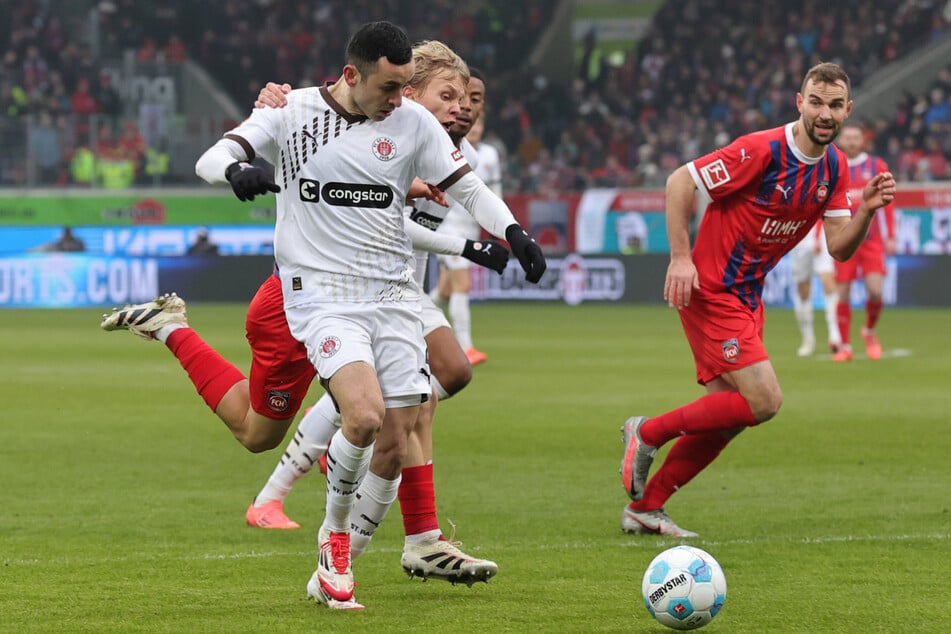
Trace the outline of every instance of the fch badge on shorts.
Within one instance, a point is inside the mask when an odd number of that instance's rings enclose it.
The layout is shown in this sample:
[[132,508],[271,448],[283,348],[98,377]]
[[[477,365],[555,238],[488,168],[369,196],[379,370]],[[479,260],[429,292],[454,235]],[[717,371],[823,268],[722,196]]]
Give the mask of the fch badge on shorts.
[[737,338],[733,338],[722,342],[723,355],[726,361],[730,363],[736,363],[739,358],[740,351]]

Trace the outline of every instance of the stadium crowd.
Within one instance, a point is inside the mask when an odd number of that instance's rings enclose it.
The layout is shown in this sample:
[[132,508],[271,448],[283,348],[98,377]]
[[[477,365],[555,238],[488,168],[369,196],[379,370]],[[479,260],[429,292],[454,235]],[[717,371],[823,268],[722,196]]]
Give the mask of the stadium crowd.
[[[127,116],[109,73],[100,72],[99,59],[119,59],[124,50],[133,50],[138,62],[195,60],[204,66],[239,104],[250,103],[266,80],[275,79],[303,87],[333,79],[335,61],[351,26],[367,19],[389,19],[405,25],[414,39],[434,38],[447,42],[468,61],[488,73],[491,108],[486,112],[489,137],[506,155],[505,191],[577,190],[592,186],[660,186],[677,165],[748,131],[792,120],[796,113],[787,91],[811,64],[824,60],[840,62],[850,73],[855,87],[878,69],[930,41],[948,35],[951,4],[920,0],[762,3],[751,0],[671,0],[662,6],[639,44],[624,54],[599,57],[592,34],[586,40],[578,73],[570,83],[536,73],[525,62],[548,23],[551,4],[541,1],[474,0],[463,5],[448,0],[408,3],[391,0],[329,0],[317,4],[295,0],[234,0],[228,3],[99,1],[96,46],[88,39],[88,11],[53,11],[56,1],[23,0],[10,11],[9,28],[1,33],[0,148],[29,143],[38,182],[64,184],[89,177],[75,160],[76,150],[122,163],[135,181],[142,182],[150,149]],[[924,94],[907,95],[891,117],[867,121],[870,149],[884,157],[903,181],[951,179],[951,64]],[[13,156],[0,157],[0,183],[24,183],[27,168]],[[35,114],[28,136],[18,118]],[[82,122],[109,122],[90,131]]]

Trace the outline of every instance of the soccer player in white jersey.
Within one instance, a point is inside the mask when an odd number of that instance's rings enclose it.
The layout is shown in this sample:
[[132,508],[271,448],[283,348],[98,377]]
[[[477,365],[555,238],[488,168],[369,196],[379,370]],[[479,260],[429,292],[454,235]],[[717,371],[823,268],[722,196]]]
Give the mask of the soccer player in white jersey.
[[[447,305],[455,336],[471,364],[477,365],[486,361],[489,356],[474,346],[472,339],[471,316],[469,296],[471,288],[469,261],[459,255],[438,255],[440,267],[437,287],[429,296],[440,306]],[[476,174],[501,198],[501,175],[499,171],[497,150],[494,159],[487,153],[483,164],[482,151],[478,149],[481,135],[473,141],[471,134],[475,125],[481,125],[485,96],[485,80],[480,71],[470,68],[472,77],[469,84],[470,111],[461,113],[454,128],[457,132],[464,130],[460,147],[466,152],[467,146],[475,149],[472,153],[478,156],[478,164],[470,160]],[[451,206],[448,214],[439,228],[440,232],[471,240],[478,240],[482,228],[464,208],[457,204]],[[482,144],[486,148],[492,147]]]
[[[398,492],[406,537],[401,563],[408,574],[457,582],[486,581],[499,570],[494,562],[468,556],[443,536],[437,520],[433,473],[432,416],[421,416],[413,430]],[[248,524],[265,528],[297,527],[282,511],[271,510],[282,504],[294,483],[312,469],[340,424],[340,417],[326,393],[306,414],[280,462],[248,511]],[[406,228],[416,248],[416,280],[422,286],[429,252],[461,255],[501,273],[509,255],[501,245],[488,241],[475,242],[435,231],[448,213],[447,207],[424,199],[406,208],[407,220]],[[464,387],[471,378],[471,369],[442,312],[425,294],[422,299],[423,332],[427,345],[434,389],[439,399],[447,398]],[[439,116],[450,86],[457,82],[464,92],[462,81],[469,79],[468,66],[450,49],[440,42],[423,42],[414,47],[416,71],[405,94]],[[261,92],[256,106],[284,107],[289,86],[270,83]],[[458,117],[449,130],[450,136],[466,157],[476,159],[472,146],[464,142],[470,116],[461,125]],[[368,541],[376,527],[362,521],[357,539]],[[460,110],[465,114],[471,110],[470,99],[463,98]]]
[[[419,106],[402,100],[402,90],[412,77],[414,66],[408,41],[401,29],[383,21],[362,26],[351,39],[341,78],[331,86],[293,91],[284,110],[258,110],[199,158],[195,171],[210,184],[228,182],[241,200],[279,189],[274,249],[284,294],[284,310],[291,333],[306,346],[307,354],[342,413],[343,424],[329,449],[326,516],[318,535],[318,567],[308,584],[308,593],[326,603],[354,603],[349,524],[354,495],[367,471],[372,456],[377,468],[379,498],[396,492],[408,435],[430,390],[419,316],[419,290],[412,277],[410,242],[403,228],[402,201],[415,174],[445,190],[486,220],[494,235],[505,235],[530,281],[537,282],[546,268],[539,248],[513,220],[506,206],[476,177],[431,114]],[[275,165],[275,183],[270,183],[262,169],[247,163],[258,153]]]
[[811,356],[815,352],[814,313],[812,302],[812,280],[814,275],[818,275],[824,294],[825,309],[824,313],[827,327],[829,348],[833,354],[837,352],[842,343],[836,312],[838,297],[837,287],[834,277],[834,260],[828,251],[821,221],[790,251],[792,275],[796,285],[793,297],[795,315],[801,334],[801,344],[796,353],[801,357]]
[[[187,324],[183,299],[169,295],[144,304],[126,306],[104,316],[101,326],[104,330],[125,329],[146,339],[163,341],[181,363],[201,396],[240,442],[252,452],[275,447],[283,437],[316,373],[303,345],[292,337],[284,313],[280,278],[273,274],[263,283],[249,306],[246,325],[252,356],[250,380],[201,339]],[[487,580],[498,571],[494,562],[470,557],[445,540],[438,528],[431,466],[427,461],[418,469],[409,469],[399,488],[407,534],[407,553],[400,561],[411,574],[468,583]],[[305,431],[308,425],[326,423],[326,413],[319,407],[311,410],[265,488],[245,514],[249,525],[277,529],[300,528],[283,513],[283,490],[316,462],[341,423],[329,396],[318,404],[328,404],[336,422],[329,425],[318,452]],[[463,105],[465,65],[448,47],[432,41],[413,50],[419,64],[405,93],[425,105],[447,129]],[[477,244],[433,232],[409,221],[407,228],[416,228],[423,239],[422,247],[445,253],[458,253],[501,273],[507,263],[508,253],[502,245],[487,240]],[[427,336],[427,344],[435,348],[434,383],[439,394],[462,388],[472,375],[464,355],[449,332],[444,337]],[[361,553],[387,506],[376,504],[381,494],[371,461],[370,474],[356,494],[357,501],[351,514],[351,555]],[[423,406],[410,439],[410,446],[432,447],[427,424],[432,411]],[[411,197],[437,200],[443,193],[416,179],[410,189]],[[440,311],[430,304],[424,312],[424,332],[429,332],[435,317],[446,323]],[[281,101],[270,105],[287,105],[284,95],[291,87],[272,85]],[[454,356],[447,347],[436,345],[441,338],[456,348]]]

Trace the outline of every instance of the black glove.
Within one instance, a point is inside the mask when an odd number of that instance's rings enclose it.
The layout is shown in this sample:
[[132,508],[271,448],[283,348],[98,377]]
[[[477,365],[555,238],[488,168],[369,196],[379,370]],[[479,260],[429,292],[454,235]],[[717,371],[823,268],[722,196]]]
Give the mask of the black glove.
[[256,195],[261,195],[271,192],[277,193],[281,191],[280,187],[269,180],[264,169],[245,162],[235,162],[226,169],[225,175],[238,199],[242,201],[253,201]]
[[509,253],[506,248],[497,242],[491,241],[476,241],[466,240],[462,255],[467,259],[479,265],[493,270],[500,274],[505,270],[509,257]]
[[538,283],[547,268],[545,259],[541,249],[518,224],[512,224],[506,230],[506,239],[511,247],[514,254],[525,272],[527,282]]

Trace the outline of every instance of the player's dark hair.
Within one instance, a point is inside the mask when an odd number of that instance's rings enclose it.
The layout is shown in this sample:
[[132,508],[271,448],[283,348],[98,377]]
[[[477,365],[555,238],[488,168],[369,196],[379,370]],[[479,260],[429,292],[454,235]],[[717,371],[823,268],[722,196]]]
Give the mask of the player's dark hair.
[[355,66],[363,77],[371,74],[380,58],[385,57],[391,64],[402,65],[409,63],[412,59],[412,46],[406,33],[399,27],[387,21],[378,21],[364,24],[353,35],[348,44],[346,54],[346,63]]
[[849,77],[842,67],[834,63],[824,62],[816,65],[809,69],[804,78],[801,85],[800,93],[805,95],[807,82],[834,84],[843,81],[847,89],[847,98],[851,100],[851,85]]
[[477,68],[470,66],[469,67],[470,78],[475,78],[485,83],[485,78],[483,72]]

